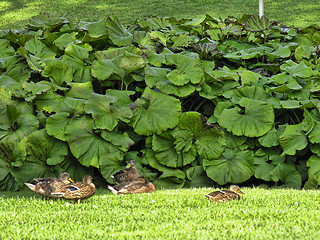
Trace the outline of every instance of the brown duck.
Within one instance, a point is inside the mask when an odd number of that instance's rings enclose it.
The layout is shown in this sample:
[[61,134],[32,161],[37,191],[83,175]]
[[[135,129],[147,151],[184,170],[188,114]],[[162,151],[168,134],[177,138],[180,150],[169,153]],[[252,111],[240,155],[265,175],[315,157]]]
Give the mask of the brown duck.
[[208,195],[204,195],[211,201],[216,202],[225,202],[231,200],[240,200],[242,196],[243,192],[241,192],[240,188],[236,185],[231,185],[229,188],[229,190],[223,190],[217,191],[210,193]]
[[116,184],[127,183],[125,182],[130,182],[141,177],[139,173],[136,168],[135,162],[132,158],[131,160],[129,160],[127,165],[125,169],[123,169],[117,172],[112,176],[111,176]]
[[35,178],[33,182],[24,184],[27,186],[33,191],[39,194],[48,197],[50,197],[51,199],[58,198],[50,194],[53,192],[57,189],[62,187],[73,182],[73,180],[72,180],[67,172],[61,172],[58,178],[51,177],[39,178]]
[[74,182],[64,186],[51,193],[51,195],[58,198],[62,197],[66,199],[72,200],[76,200],[79,204],[82,199],[86,199],[94,195],[95,193],[96,188],[93,182],[92,181],[92,177],[89,175],[84,176],[84,177],[82,182]]
[[143,177],[141,177],[139,178],[134,180],[130,182],[123,183],[113,186],[108,186],[108,187],[112,192],[113,193],[117,195],[118,194],[131,194],[146,193],[155,191],[155,186],[147,179]]

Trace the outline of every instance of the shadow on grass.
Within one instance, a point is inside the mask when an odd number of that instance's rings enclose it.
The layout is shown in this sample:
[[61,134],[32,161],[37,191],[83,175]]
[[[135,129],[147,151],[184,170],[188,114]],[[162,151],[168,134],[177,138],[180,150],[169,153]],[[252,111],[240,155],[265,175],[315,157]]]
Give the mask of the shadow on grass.
[[[38,199],[42,199],[50,201],[50,199],[49,198],[27,190],[22,190],[24,191],[12,192],[0,192],[0,199],[16,199],[21,198]],[[95,196],[112,195],[112,193],[110,190],[102,188],[100,188],[96,190]]]

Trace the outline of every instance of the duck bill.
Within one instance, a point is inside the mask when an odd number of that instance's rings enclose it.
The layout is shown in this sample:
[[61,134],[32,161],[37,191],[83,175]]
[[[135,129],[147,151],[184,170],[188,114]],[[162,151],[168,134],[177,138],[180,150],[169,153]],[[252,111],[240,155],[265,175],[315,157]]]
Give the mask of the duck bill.
[[69,176],[68,181],[73,182],[74,182]]
[[131,168],[131,166],[132,166],[129,162],[126,167],[127,168]]

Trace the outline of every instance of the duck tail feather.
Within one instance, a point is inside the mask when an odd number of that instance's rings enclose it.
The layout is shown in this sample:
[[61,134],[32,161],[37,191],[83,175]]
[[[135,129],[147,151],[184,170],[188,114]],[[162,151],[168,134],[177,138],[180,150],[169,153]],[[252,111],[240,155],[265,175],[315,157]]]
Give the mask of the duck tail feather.
[[29,187],[29,189],[32,189],[30,190],[35,191],[35,185],[30,183],[24,183],[25,185]]
[[112,193],[117,195],[118,193],[119,192],[112,187],[113,186],[108,185],[108,187],[112,192]]

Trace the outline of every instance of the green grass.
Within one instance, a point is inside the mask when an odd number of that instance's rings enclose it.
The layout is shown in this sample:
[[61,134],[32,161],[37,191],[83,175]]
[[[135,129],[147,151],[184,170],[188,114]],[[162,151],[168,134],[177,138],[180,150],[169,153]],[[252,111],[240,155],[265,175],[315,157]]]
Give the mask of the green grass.
[[[5,0],[0,1],[0,29],[19,29],[23,28],[30,18],[41,13],[47,12],[54,16],[59,16],[67,12],[73,16],[84,21],[91,21],[104,19],[111,15],[116,15],[123,24],[133,24],[136,19],[151,16],[185,18],[198,18],[203,16],[209,14],[215,17],[226,17],[230,15],[238,17],[244,14],[258,14],[258,0],[171,0],[167,1],[159,0],[137,0],[133,1],[129,0],[67,0],[15,0],[13,1]],[[313,0],[295,1],[297,0],[265,0],[265,15],[271,19],[283,22],[284,24],[291,25],[298,27],[308,26],[312,24],[320,24],[320,2]]]
[[203,195],[215,189],[204,189],[159,190],[149,194],[113,196],[108,190],[100,190],[91,198],[78,205],[74,203],[60,199],[51,204],[49,200],[30,192],[11,193],[5,192],[0,193],[0,239],[152,239],[289,239],[317,239],[320,235],[320,191],[312,190],[270,190],[254,188],[242,188],[245,193],[243,200],[237,201],[232,201],[225,203],[211,203]]

